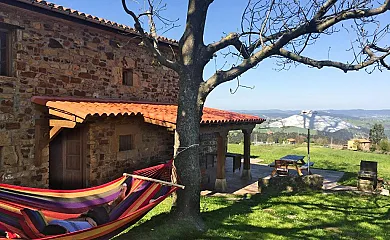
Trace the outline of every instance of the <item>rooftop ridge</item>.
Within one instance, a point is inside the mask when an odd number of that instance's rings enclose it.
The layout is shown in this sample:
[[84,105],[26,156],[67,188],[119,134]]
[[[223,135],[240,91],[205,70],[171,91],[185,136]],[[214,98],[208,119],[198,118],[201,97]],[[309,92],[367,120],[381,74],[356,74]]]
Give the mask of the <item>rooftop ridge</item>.
[[[140,34],[132,27],[109,20],[95,16],[73,9],[69,8],[44,0],[14,0],[14,1],[39,7],[47,10],[66,15],[83,20],[113,28],[119,30],[131,33],[140,36]],[[157,40],[164,43],[177,46],[179,41],[161,36],[157,36]]]

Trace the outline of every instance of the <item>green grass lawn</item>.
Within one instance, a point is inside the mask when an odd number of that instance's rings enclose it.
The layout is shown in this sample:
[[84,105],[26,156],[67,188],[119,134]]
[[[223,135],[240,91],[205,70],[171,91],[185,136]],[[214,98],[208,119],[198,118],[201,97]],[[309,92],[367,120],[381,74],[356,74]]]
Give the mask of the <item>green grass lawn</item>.
[[337,193],[305,192],[307,193],[292,194],[284,193],[277,195],[255,195],[246,200],[236,199],[232,196],[224,197],[202,197],[201,204],[202,216],[209,229],[205,234],[196,234],[186,230],[186,226],[182,226],[178,223],[171,221],[169,212],[171,200],[166,200],[149,213],[126,233],[114,239],[157,239],[247,239],[390,239],[390,207],[389,198],[378,196],[361,196],[354,193]]
[[[341,183],[347,185],[352,185],[356,186],[357,173],[359,170],[361,160],[370,160],[378,162],[378,173],[380,177],[384,177],[385,179],[390,180],[390,155],[372,153],[356,151],[331,149],[318,146],[312,146],[310,151],[311,159],[315,164],[313,168],[317,168],[333,170],[344,171],[345,173],[344,177],[341,179]],[[302,155],[307,155],[307,149],[306,145],[266,145],[261,145],[259,146],[251,146],[251,155],[264,160],[264,163],[270,163],[274,160],[289,154]],[[243,153],[243,145],[235,144],[229,144],[228,149],[229,152],[238,153]]]
[[[171,199],[166,200],[154,209],[136,224],[114,239],[159,239],[280,239],[390,239],[390,202],[388,197],[369,195],[361,195],[351,192],[305,192],[301,193],[280,193],[276,195],[259,194],[251,196],[250,199],[242,199],[235,196],[217,197],[201,197],[201,214],[208,228],[207,232],[201,234],[191,231],[185,223],[174,221],[170,213]],[[325,148],[312,146],[311,158],[317,168],[345,171],[346,173],[342,183],[356,185],[356,178],[359,167],[360,160],[373,160],[378,162],[379,175],[390,180],[390,156],[386,155]],[[288,154],[306,155],[306,147],[289,145],[287,146],[251,146],[251,154],[267,163]],[[242,153],[243,145],[231,144],[227,147],[230,152]]]

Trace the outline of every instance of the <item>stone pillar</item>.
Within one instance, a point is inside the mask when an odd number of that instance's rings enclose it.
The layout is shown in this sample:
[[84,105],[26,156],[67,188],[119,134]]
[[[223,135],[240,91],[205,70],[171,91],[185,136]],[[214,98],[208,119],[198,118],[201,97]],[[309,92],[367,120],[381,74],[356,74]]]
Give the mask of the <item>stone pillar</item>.
[[223,132],[221,132],[216,134],[217,140],[217,165],[216,169],[217,173],[216,172],[215,190],[219,192],[226,192],[227,188],[226,176],[225,175],[226,147],[225,149],[227,137],[227,133]]
[[253,129],[243,129],[242,131],[244,135],[244,160],[242,173],[241,178],[244,179],[250,179],[252,178],[250,168],[250,150],[251,140],[250,142],[251,133]]

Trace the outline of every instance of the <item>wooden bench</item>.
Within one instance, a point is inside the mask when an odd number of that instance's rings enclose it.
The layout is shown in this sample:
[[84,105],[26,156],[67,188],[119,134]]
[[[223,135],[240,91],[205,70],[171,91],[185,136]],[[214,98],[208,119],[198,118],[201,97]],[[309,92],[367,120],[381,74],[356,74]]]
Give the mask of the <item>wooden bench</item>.
[[289,174],[288,164],[284,161],[279,160],[275,160],[274,162],[274,166],[276,170],[276,174],[278,174],[280,176],[288,176]]
[[308,168],[313,166],[314,164],[314,162],[309,162],[311,163],[306,163],[299,168],[302,170],[307,170]]

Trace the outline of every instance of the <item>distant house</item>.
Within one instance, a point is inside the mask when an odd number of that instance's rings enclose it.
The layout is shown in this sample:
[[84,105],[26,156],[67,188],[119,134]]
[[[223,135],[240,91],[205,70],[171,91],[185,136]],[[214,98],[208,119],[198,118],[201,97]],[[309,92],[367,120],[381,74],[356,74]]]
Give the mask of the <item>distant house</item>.
[[292,138],[288,138],[290,139],[287,139],[288,144],[296,144],[296,139]]
[[370,141],[366,139],[352,139],[348,141],[348,149],[351,150],[358,151],[356,150],[369,151],[371,145],[371,141]]

